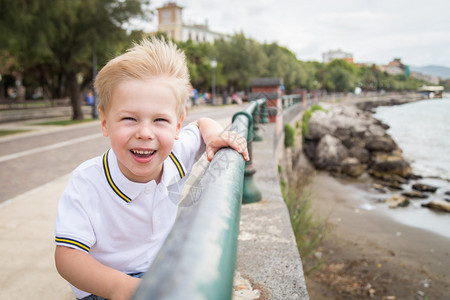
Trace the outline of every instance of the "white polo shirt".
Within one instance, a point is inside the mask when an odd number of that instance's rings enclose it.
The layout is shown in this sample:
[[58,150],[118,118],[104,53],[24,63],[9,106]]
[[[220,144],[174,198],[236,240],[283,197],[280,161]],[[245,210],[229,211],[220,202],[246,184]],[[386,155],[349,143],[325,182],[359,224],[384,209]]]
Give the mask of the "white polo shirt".
[[[193,165],[205,151],[205,146],[197,126],[189,124],[180,131],[179,139],[175,141],[171,154],[164,162],[161,181],[158,185],[154,180],[147,183],[138,183],[130,181],[122,174],[119,168],[116,157],[112,149],[108,150],[103,156],[94,158],[85,162],[73,171],[67,186],[58,203],[58,212],[55,229],[55,244],[73,248],[86,252],[103,264],[125,273],[129,274],[147,271],[168,235],[173,226],[177,213],[177,208],[183,186]],[[76,297],[83,298],[89,294],[72,286]]]

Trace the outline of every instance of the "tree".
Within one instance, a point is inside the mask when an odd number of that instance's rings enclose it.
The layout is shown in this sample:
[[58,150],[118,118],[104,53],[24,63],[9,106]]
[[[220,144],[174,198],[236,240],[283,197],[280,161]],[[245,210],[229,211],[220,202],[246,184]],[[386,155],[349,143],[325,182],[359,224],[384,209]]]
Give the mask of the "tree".
[[356,66],[351,63],[338,59],[334,60],[327,65],[324,80],[324,86],[328,91],[345,92],[352,91],[355,87],[356,79],[356,75],[358,70]]
[[285,88],[289,91],[297,87],[307,88],[309,84],[308,76],[310,75],[304,64],[299,61],[294,54],[288,49],[280,46],[275,43],[262,45],[268,59],[265,76],[275,77],[279,77],[283,78]]
[[263,74],[265,74],[265,68],[267,64],[267,57],[262,48],[262,45],[252,39],[248,39],[241,33],[233,36],[230,41],[223,40],[216,40],[215,45],[217,56],[217,60],[223,64],[222,71],[227,82],[227,86],[234,91],[244,89],[249,86],[250,80],[253,77],[259,77]]
[[[215,57],[215,49],[213,44],[207,43],[201,43],[195,44],[191,39],[183,43],[178,43],[178,46],[185,52],[187,59],[187,63],[192,83],[194,87],[201,91],[209,90],[209,87],[211,87],[211,67],[210,62],[213,57]],[[219,62],[217,67],[216,74],[216,82],[217,86],[221,86],[225,85],[225,81],[223,75],[221,71],[222,62]]]
[[97,54],[99,65],[103,63],[115,54],[113,49],[121,49],[124,44],[128,45],[132,37],[136,37],[136,32],[128,33],[124,26],[134,18],[141,18],[147,15],[146,5],[148,5],[148,0],[61,0],[57,1],[47,0],[20,0],[14,1],[0,0],[0,39],[5,42],[1,44],[1,49],[17,59],[19,66],[15,69],[19,75],[28,72],[28,76],[36,76],[50,95],[58,97],[70,96],[73,112],[73,119],[83,119],[83,114],[81,109],[80,92],[80,85],[85,78],[92,79],[92,58],[93,52]]

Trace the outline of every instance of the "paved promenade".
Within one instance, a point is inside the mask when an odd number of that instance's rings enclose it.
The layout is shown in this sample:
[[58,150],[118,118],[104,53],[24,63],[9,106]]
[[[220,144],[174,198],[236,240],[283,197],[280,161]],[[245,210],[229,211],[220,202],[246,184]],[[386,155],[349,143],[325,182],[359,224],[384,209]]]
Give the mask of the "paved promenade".
[[53,255],[54,251],[54,221],[56,217],[56,203],[65,186],[69,176],[67,175],[0,204],[0,245],[2,252],[0,259],[0,299],[74,299],[71,289],[67,284],[58,274],[54,265]]
[[[62,192],[69,178],[68,174],[0,203],[0,246],[2,255],[0,255],[0,299],[74,299],[71,289],[63,279],[58,274],[54,265],[54,222],[56,218],[56,206],[59,196]],[[15,139],[31,136],[41,135],[45,133],[56,132],[62,130],[51,127],[44,127],[28,125],[33,122],[15,122],[0,124],[0,129],[13,129],[34,130],[29,132],[3,137],[0,141],[13,143]],[[11,174],[1,174],[11,177],[18,186],[28,178],[18,178]],[[5,154],[0,157],[5,158]]]

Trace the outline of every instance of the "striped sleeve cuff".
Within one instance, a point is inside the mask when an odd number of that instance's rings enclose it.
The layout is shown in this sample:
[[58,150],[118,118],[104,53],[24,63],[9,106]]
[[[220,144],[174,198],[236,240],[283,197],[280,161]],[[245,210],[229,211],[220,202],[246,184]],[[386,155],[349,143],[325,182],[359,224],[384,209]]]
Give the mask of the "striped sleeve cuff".
[[73,239],[62,237],[58,237],[58,235],[55,239],[56,244],[62,246],[67,246],[72,248],[76,248],[84,251],[88,253],[90,251],[90,247],[83,243]]

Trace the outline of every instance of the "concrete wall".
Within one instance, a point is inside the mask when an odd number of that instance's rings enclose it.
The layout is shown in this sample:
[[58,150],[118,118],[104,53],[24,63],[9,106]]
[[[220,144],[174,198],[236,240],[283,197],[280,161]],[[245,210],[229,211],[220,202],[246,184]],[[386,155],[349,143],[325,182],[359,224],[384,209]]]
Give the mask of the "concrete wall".
[[[262,294],[260,299],[309,299],[303,272],[302,262],[298,251],[287,208],[282,197],[278,173],[278,159],[274,159],[284,152],[284,133],[276,135],[276,123],[260,125],[260,131],[263,141],[253,143],[253,165],[256,170],[254,177],[255,182],[262,192],[262,201],[242,206],[238,253],[237,269],[243,277],[251,282],[254,289],[259,289]],[[296,113],[291,114],[296,117]]]

